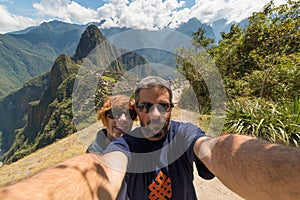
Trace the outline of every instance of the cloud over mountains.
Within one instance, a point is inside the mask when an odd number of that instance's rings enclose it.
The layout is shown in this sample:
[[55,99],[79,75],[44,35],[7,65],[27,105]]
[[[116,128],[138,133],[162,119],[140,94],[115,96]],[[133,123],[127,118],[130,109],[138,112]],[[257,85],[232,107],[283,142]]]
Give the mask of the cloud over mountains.
[[[105,20],[103,27],[125,27],[147,29],[153,30],[162,28],[170,24],[172,28],[194,17],[198,18],[202,22],[210,24],[214,21],[224,18],[231,22],[238,22],[248,17],[254,12],[261,11],[263,7],[270,0],[248,0],[244,1],[234,0],[189,0],[187,1],[169,0],[105,0],[99,8],[90,8],[82,5],[80,0],[42,0],[32,4],[32,9],[36,14],[36,18],[24,17],[20,15],[16,15],[9,12],[5,6],[1,5],[4,0],[0,0],[0,10],[2,14],[0,21],[0,32],[6,32],[22,28],[32,25],[37,25],[43,21],[47,21],[55,19],[71,23],[85,24],[89,22]],[[282,4],[286,0],[275,0],[275,4]]]

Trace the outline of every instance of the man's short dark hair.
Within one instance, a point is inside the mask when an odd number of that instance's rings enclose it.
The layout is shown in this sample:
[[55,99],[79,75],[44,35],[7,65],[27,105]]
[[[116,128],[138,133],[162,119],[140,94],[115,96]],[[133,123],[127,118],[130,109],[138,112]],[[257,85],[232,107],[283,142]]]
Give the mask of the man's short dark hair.
[[141,89],[146,89],[156,87],[165,88],[169,92],[170,98],[170,103],[172,103],[172,92],[170,84],[170,82],[165,80],[162,78],[158,76],[148,76],[144,78],[137,84],[137,87],[135,91],[135,101],[138,102],[139,98],[139,93]]

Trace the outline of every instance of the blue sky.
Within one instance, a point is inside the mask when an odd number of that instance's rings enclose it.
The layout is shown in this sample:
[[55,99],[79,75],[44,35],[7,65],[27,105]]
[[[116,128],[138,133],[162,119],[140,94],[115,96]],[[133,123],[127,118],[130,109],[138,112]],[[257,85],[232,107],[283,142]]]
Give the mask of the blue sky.
[[[175,27],[181,23],[186,22],[191,18],[196,17],[202,22],[210,24],[214,21],[223,18],[227,19],[230,22],[234,21],[239,22],[252,14],[253,12],[260,11],[269,0],[188,0],[186,1],[176,0],[88,0],[0,0],[0,33],[4,33],[23,29],[29,26],[34,26],[46,21],[50,21],[55,19],[71,23],[84,24],[94,21],[106,20],[102,28],[118,26],[122,27],[141,28],[151,29],[156,28],[162,28],[171,22],[172,26]],[[275,4],[282,4],[286,0],[275,0]]]

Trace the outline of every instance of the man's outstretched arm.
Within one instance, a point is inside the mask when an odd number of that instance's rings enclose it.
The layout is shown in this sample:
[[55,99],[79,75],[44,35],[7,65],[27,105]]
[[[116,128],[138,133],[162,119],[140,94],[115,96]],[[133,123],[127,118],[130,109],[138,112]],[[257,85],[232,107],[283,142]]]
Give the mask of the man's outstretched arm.
[[300,149],[270,143],[266,141],[247,136],[228,134],[230,135],[224,135],[217,138],[210,138],[204,137],[197,140],[194,146],[194,152],[198,157],[216,176],[227,187],[241,196],[246,199],[298,199],[300,195]]
[[85,154],[73,157],[64,162],[61,163],[34,176],[10,186],[0,189],[0,199],[40,199],[44,200],[49,199],[55,199],[59,200],[64,199],[115,199],[121,187],[121,184],[124,177],[127,163],[127,159],[125,155],[119,152],[113,152],[103,156],[92,154]]

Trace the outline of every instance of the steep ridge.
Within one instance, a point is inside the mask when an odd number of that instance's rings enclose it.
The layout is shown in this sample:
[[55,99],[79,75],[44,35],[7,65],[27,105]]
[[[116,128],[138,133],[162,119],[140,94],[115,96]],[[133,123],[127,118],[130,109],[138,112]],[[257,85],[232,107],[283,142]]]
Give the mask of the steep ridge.
[[14,130],[21,128],[25,125],[28,115],[27,115],[29,107],[29,102],[35,101],[39,99],[49,84],[50,80],[50,73],[48,72],[44,74],[29,81],[23,85],[23,87],[9,94],[4,97],[0,98],[0,120],[1,118],[0,128],[2,144],[1,148],[3,152],[7,151],[12,144],[14,140]]
[[[57,97],[60,92],[67,90],[67,88],[65,87],[58,88],[64,82],[70,82],[74,81],[75,75],[78,69],[78,67],[71,59],[64,55],[60,55],[56,60],[52,68],[50,75],[50,82],[48,88],[44,92],[40,99],[29,103],[28,112],[28,118],[26,124],[23,128],[16,131],[16,137],[12,146],[8,152],[4,155],[4,159],[8,162],[12,162],[30,153],[34,150],[42,146],[46,143],[62,137],[53,135],[48,132],[48,134],[43,134],[44,129],[50,121],[51,117],[54,113],[59,107],[63,107],[70,108],[70,104],[71,102],[66,99],[72,95],[69,93],[65,100],[63,97],[60,102]],[[70,130],[63,129],[58,131],[66,131],[66,133],[70,132],[73,129],[71,127],[67,126]],[[56,118],[58,125],[62,123],[59,118]],[[71,118],[73,116],[67,115],[65,117]],[[39,136],[39,139],[36,138]]]
[[88,56],[89,53],[100,44],[104,41],[106,40],[106,39],[99,30],[96,25],[90,25],[82,35],[82,36],[76,50],[75,56],[73,58],[74,61],[77,61],[82,59]]

